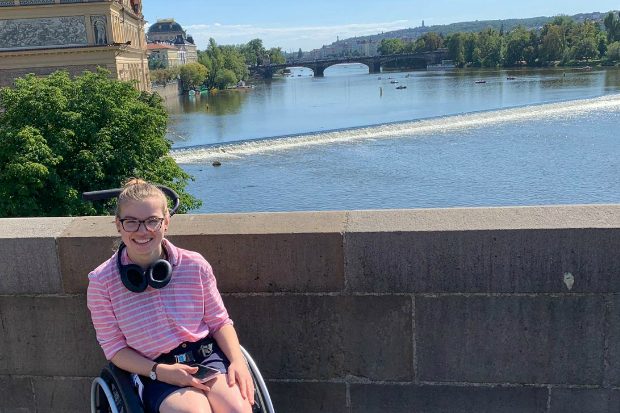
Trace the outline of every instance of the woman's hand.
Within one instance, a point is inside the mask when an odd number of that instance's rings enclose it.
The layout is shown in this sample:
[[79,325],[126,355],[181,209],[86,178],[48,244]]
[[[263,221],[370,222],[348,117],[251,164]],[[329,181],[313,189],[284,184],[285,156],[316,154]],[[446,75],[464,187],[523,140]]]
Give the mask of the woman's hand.
[[177,363],[175,364],[158,364],[156,369],[157,379],[163,382],[181,387],[194,387],[204,391],[210,391],[210,387],[200,381],[191,375],[198,371],[198,367],[189,366],[184,364]]
[[232,361],[228,368],[227,379],[228,386],[232,387],[237,383],[243,398],[249,400],[250,404],[254,404],[254,386],[252,378],[245,360],[239,361]]

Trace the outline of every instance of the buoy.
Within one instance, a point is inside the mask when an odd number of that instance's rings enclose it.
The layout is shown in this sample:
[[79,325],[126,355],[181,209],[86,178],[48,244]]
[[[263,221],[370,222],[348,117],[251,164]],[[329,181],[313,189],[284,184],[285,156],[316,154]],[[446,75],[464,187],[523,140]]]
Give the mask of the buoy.
[[216,160],[217,161],[213,161],[212,166],[217,167],[217,166],[221,166],[221,162]]

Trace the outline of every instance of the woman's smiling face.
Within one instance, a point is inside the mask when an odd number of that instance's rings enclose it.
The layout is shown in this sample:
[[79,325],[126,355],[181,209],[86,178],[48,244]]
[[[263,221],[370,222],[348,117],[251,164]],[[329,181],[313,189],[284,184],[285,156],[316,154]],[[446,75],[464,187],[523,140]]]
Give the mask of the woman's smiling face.
[[[117,229],[121,236],[123,242],[126,246],[128,255],[133,262],[141,266],[146,267],[155,261],[160,257],[162,250],[162,240],[168,227],[170,218],[164,211],[164,201],[158,196],[152,196],[140,201],[130,200],[123,203],[120,210],[120,218],[116,217],[116,223]],[[144,222],[140,223],[137,231],[132,232],[124,230],[121,220],[132,220],[145,221],[151,219],[164,219],[156,230],[149,230]]]

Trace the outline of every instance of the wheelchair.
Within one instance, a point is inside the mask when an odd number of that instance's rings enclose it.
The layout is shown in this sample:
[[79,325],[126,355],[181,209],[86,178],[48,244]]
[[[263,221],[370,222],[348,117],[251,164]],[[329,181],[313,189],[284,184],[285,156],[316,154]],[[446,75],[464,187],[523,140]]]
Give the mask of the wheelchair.
[[[109,362],[102,370],[99,376],[92,381],[90,394],[91,404],[91,413],[145,413],[131,374],[117,367]],[[255,402],[252,408],[253,413],[274,413],[273,405],[265,383],[256,364],[245,348],[241,347],[241,351],[249,368],[253,380],[255,391]],[[122,189],[111,189],[99,191],[87,192],[82,194],[83,199],[88,201],[105,200],[118,196]],[[180,204],[178,194],[170,188],[157,185],[165,194],[172,199],[174,205],[169,214],[174,215]]]
[[[91,413],[143,413],[144,411],[137,390],[129,373],[110,363],[102,369],[101,375],[93,380],[91,387]],[[254,361],[246,350],[241,346],[241,350],[247,362],[255,387],[255,403],[252,408],[253,413],[275,413],[268,390],[262,377]]]

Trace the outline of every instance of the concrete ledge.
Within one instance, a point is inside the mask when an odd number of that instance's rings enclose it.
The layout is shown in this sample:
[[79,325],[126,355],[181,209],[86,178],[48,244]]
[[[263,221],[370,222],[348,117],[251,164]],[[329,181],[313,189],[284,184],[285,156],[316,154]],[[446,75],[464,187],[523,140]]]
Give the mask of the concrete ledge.
[[[620,397],[620,206],[616,205],[427,210],[191,215],[175,216],[168,237],[179,246],[200,251],[213,265],[224,300],[233,318],[243,345],[250,351],[268,381],[278,412],[528,412],[616,412]],[[105,361],[94,334],[86,304],[87,273],[113,254],[118,238],[112,217],[0,219],[0,266],[0,388],[8,390],[0,401],[0,412],[88,411],[89,381],[99,373]]]

